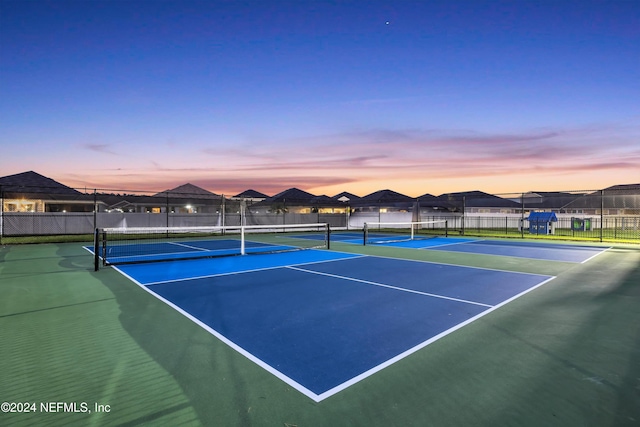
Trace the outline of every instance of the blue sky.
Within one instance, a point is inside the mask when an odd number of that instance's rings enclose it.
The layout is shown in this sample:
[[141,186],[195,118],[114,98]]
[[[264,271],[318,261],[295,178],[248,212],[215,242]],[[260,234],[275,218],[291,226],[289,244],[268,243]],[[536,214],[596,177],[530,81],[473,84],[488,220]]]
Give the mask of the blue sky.
[[333,195],[345,190],[363,195],[386,187],[412,196],[478,189],[493,193],[534,190],[599,189],[613,184],[640,183],[640,3],[636,1],[225,1],[1,1],[0,13],[0,176],[33,170],[74,187],[161,190],[189,182],[218,193],[233,194],[251,187],[270,195],[293,186],[315,193]]

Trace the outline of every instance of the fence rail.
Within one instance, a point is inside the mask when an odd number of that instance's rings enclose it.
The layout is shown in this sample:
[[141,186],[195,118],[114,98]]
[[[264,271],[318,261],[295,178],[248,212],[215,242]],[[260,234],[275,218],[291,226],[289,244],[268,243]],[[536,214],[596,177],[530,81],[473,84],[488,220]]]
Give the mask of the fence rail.
[[2,224],[0,238],[38,236],[91,235],[96,228],[139,227],[173,227],[237,225],[270,225],[327,223],[334,227],[347,227],[347,218],[345,214],[335,214],[313,213],[304,214],[294,213],[270,213],[242,216],[238,213],[228,214],[171,214],[167,216],[159,214],[117,212],[113,213],[25,213],[5,212],[0,218]]

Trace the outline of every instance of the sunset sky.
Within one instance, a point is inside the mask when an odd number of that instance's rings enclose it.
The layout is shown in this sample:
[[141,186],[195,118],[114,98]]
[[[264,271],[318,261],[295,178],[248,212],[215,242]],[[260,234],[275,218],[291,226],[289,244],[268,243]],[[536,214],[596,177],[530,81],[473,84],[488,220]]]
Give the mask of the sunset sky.
[[219,194],[235,194],[249,188],[271,195],[291,187],[331,196],[344,190],[361,195],[387,188],[412,196],[472,190],[500,193],[534,190],[584,190],[640,182],[640,1],[539,0],[523,1],[304,1],[21,1],[1,0],[0,5],[0,177],[31,170],[73,187],[161,191],[189,182]]

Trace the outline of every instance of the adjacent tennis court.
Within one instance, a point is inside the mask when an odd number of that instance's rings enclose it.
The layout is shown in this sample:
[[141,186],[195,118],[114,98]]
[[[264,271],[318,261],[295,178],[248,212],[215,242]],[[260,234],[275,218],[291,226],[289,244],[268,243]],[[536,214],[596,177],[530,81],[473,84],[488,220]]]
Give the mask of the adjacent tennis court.
[[478,239],[460,238],[452,237],[446,238],[436,237],[428,240],[411,240],[391,242],[382,242],[378,244],[397,247],[441,251],[475,254],[493,255],[552,261],[571,262],[583,263],[609,249],[604,247],[583,246],[549,243]]

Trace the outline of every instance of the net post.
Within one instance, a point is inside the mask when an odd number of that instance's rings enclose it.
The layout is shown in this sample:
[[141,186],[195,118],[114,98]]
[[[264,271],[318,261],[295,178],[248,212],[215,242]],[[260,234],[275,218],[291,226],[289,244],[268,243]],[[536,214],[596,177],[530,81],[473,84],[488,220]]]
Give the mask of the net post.
[[417,226],[417,224],[411,223],[410,226],[410,240],[414,240],[415,236],[415,229]]
[[326,249],[329,250],[330,250],[331,231],[330,224],[327,223],[325,227],[326,227],[325,234],[326,232]]
[[363,228],[363,246],[366,246],[368,237],[368,225],[365,221]]
[[448,220],[445,220],[445,237],[448,237]]
[[101,231],[102,239],[102,250],[103,258],[102,256],[103,262],[103,266],[107,266],[107,233],[104,229]]
[[94,232],[94,271],[99,271],[99,250],[100,246],[99,245],[99,239],[100,231],[97,227]]

